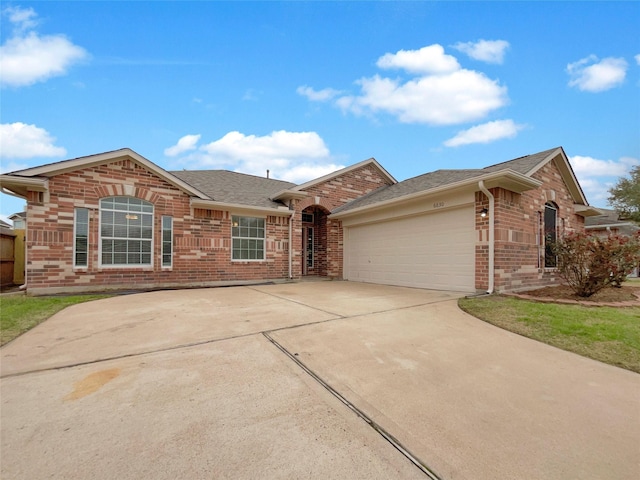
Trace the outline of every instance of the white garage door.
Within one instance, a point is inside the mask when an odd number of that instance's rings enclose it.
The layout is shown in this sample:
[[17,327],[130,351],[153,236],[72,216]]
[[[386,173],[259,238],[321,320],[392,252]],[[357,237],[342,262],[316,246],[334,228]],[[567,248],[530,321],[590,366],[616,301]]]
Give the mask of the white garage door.
[[349,227],[345,229],[345,276],[347,280],[393,285],[455,291],[475,292],[475,261],[474,214],[473,207],[466,207],[453,210],[441,211],[418,216],[367,225]]

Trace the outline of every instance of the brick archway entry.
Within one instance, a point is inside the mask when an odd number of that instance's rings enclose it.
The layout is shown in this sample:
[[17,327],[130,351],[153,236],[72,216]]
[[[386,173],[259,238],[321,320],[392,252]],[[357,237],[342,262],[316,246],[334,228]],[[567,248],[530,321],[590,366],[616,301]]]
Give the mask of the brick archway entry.
[[301,276],[320,276],[324,277],[328,275],[327,242],[328,238],[327,217],[330,212],[321,206],[317,205],[312,205],[302,210],[302,260],[301,265],[302,269]]

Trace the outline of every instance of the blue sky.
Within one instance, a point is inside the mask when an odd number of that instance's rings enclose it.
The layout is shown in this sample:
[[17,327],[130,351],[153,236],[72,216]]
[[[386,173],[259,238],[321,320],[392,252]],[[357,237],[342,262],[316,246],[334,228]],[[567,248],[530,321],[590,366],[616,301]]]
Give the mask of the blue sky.
[[[273,178],[301,182],[374,156],[398,181],[438,169],[481,167],[563,145],[591,205],[607,207],[607,189],[640,160],[640,2],[48,2],[2,2],[0,70],[0,157],[2,172],[128,147],[166,169],[227,169],[264,176],[268,168]],[[23,201],[2,194],[0,213],[5,216],[23,209]]]

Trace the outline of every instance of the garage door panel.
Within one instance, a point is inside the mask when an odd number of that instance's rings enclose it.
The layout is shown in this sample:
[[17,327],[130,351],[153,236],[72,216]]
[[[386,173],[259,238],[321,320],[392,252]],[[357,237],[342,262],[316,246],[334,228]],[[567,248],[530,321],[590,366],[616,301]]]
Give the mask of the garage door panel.
[[454,210],[432,213],[420,216],[389,221],[368,225],[349,227],[346,232],[345,259],[345,276],[348,280],[427,288],[475,292],[475,261],[474,214],[472,206]]

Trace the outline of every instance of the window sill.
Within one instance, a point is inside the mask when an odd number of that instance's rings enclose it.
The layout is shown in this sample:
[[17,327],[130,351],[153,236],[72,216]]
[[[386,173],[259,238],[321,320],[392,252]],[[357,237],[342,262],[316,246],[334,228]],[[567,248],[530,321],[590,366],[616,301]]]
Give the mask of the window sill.
[[152,265],[100,265],[99,268],[101,270],[132,270],[141,271],[139,270],[153,271],[154,269]]

